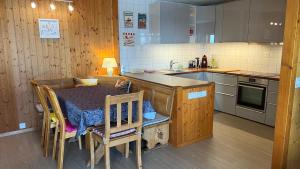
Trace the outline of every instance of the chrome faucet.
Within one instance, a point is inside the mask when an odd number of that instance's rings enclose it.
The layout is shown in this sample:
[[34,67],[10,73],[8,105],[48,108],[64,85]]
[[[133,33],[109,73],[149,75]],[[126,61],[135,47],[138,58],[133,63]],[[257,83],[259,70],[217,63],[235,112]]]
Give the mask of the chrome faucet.
[[170,65],[169,70],[173,70],[173,65],[179,62],[173,62],[175,61],[171,60],[169,65],[169,67]]

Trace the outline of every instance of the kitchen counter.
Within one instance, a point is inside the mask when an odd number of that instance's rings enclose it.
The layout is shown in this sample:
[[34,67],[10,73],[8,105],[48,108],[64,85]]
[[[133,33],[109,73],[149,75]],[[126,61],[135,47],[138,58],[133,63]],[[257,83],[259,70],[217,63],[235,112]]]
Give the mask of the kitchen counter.
[[196,80],[183,78],[172,76],[166,75],[166,74],[162,72],[158,72],[156,73],[140,73],[142,74],[126,73],[122,75],[124,76],[144,81],[151,82],[157,84],[163,85],[171,87],[181,87],[185,88],[199,86],[206,86],[212,84],[211,82]]
[[280,80],[280,76],[279,74],[267,73],[257,72],[249,71],[234,69],[227,68],[213,69],[208,69],[210,68],[204,69],[202,68],[198,69],[195,68],[191,69],[185,69],[179,72],[173,71],[161,71],[161,73],[163,73],[167,75],[174,75],[191,73],[204,72],[218,73],[234,75],[251,77],[268,79],[271,80]]
[[[125,76],[132,82],[132,91],[144,91],[144,98],[149,99],[153,98],[156,102],[152,103],[157,107],[160,107],[155,111],[162,112],[168,108],[166,102],[162,102],[166,100],[167,102],[174,101],[168,105],[172,105],[171,110],[171,117],[172,123],[170,123],[169,132],[169,143],[176,147],[181,147],[207,139],[212,138],[213,134],[213,122],[214,106],[215,86],[214,82],[210,82],[172,76],[166,74],[171,72],[157,72],[153,73],[140,73],[142,74],[126,73],[122,75]],[[168,91],[173,91],[173,99],[169,99],[170,95]]]

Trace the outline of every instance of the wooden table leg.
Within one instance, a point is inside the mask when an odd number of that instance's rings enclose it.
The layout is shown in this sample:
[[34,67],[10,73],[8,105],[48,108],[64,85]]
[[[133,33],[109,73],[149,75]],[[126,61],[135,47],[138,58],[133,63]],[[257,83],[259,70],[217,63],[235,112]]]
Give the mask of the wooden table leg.
[[[98,164],[100,160],[101,160],[104,155],[104,148],[103,144],[99,144],[99,145],[95,151],[95,164]],[[90,158],[87,164],[87,166],[88,168],[91,164]]]

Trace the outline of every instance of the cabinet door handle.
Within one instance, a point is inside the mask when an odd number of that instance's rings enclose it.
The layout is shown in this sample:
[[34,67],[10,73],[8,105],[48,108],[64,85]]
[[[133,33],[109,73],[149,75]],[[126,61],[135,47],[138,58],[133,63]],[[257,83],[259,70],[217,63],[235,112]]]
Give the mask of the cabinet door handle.
[[235,85],[228,84],[215,82],[216,84],[226,86],[235,87]]
[[219,94],[227,96],[234,97],[235,95],[228,94],[220,92],[216,92],[216,94]]

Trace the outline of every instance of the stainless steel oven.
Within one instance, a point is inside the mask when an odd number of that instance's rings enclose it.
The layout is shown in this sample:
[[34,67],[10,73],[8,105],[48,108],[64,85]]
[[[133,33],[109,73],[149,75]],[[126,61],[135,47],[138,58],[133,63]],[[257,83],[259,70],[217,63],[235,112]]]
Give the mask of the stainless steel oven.
[[263,79],[248,77],[239,76],[238,79],[238,91],[237,102],[237,106],[248,109],[254,110],[257,112],[265,113],[266,111],[267,88],[268,84],[268,80],[264,79]]

